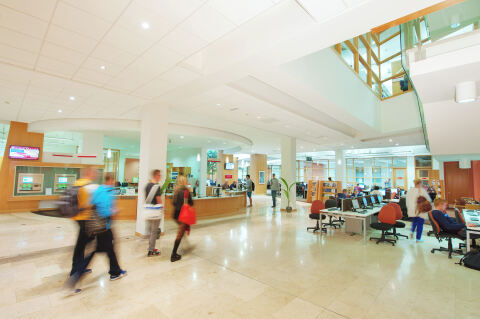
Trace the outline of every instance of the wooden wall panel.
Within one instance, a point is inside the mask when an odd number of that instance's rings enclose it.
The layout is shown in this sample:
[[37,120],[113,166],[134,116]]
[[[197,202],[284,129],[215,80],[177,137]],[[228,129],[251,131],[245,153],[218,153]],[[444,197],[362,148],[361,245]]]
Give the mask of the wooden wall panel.
[[473,197],[473,180],[472,169],[463,169],[459,168],[459,162],[444,162],[444,170],[445,190],[446,198],[449,204],[454,204],[455,200],[464,197]]
[[124,173],[124,180],[131,183],[134,176],[138,178],[139,174],[139,159],[129,158],[125,158]]
[[480,201],[480,160],[471,161],[472,178],[473,186],[473,196],[475,200]]
[[[250,160],[250,173],[252,181],[255,183],[255,194],[261,195],[265,195],[267,192],[267,154],[252,154]],[[265,184],[259,184],[259,172],[264,170],[265,174]]]

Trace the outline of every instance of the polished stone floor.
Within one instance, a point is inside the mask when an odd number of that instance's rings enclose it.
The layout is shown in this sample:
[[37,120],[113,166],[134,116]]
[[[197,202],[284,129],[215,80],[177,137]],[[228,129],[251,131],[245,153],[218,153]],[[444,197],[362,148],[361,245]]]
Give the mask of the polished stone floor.
[[221,219],[203,221],[193,228],[189,241],[196,247],[179,262],[171,263],[169,258],[176,226],[168,222],[166,234],[160,241],[162,257],[145,258],[147,241],[133,237],[134,223],[118,221],[115,225],[117,248],[121,266],[128,270],[128,276],[118,281],[109,282],[106,256],[97,255],[92,265],[93,272],[81,282],[82,294],[66,297],[60,289],[69,270],[76,229],[72,221],[26,213],[0,215],[0,318],[272,318],[363,318],[367,319],[384,318],[456,318],[461,319],[480,318],[480,273],[455,264],[458,258],[449,260],[443,253],[431,254],[429,249],[440,246],[437,240],[424,234],[425,242],[420,244],[402,238],[394,248],[388,244],[363,243],[361,236],[345,234],[343,229],[329,232],[322,240],[319,234],[308,233],[305,228],[313,223],[308,218],[308,204],[298,203],[298,212],[289,214],[272,211],[268,197],[257,196],[253,208],[248,208],[242,215]]

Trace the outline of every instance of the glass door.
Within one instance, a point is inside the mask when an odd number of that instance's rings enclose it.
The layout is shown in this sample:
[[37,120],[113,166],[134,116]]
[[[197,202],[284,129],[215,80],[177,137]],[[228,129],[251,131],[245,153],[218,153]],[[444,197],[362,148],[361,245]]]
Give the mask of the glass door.
[[407,181],[406,182],[407,170],[404,168],[394,168],[393,173],[393,187],[395,188],[399,188],[406,189]]

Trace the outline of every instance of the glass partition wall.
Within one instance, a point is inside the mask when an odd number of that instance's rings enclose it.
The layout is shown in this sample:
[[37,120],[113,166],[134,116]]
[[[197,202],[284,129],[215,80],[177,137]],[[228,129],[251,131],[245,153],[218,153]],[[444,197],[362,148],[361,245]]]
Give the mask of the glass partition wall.
[[347,187],[352,187],[358,184],[364,185],[368,189],[374,186],[378,186],[382,188],[386,187],[403,188],[407,187],[407,157],[380,157],[378,158],[354,158],[346,159],[346,169]]

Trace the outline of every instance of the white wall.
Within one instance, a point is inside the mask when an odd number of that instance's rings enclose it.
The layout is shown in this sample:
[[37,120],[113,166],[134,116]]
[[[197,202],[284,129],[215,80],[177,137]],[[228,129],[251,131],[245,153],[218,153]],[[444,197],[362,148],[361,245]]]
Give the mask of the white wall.
[[181,149],[167,149],[167,163],[173,163],[173,167],[191,167],[191,174],[193,175],[193,179],[189,182],[192,182],[200,178],[200,173],[201,163],[197,159],[197,154],[201,154],[201,148],[185,148]]
[[398,131],[403,131],[421,128],[421,122],[418,104],[415,94],[416,93],[410,92],[382,101],[380,105],[381,129],[383,133],[386,133]]

